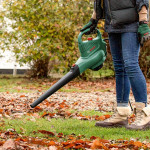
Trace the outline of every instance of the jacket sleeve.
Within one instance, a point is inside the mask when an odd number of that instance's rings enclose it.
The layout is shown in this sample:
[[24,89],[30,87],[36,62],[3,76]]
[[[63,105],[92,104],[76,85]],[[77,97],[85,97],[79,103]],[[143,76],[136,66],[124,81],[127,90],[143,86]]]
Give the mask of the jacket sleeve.
[[136,0],[136,5],[138,13],[141,9],[143,5],[145,5],[148,11],[149,7],[149,0]]

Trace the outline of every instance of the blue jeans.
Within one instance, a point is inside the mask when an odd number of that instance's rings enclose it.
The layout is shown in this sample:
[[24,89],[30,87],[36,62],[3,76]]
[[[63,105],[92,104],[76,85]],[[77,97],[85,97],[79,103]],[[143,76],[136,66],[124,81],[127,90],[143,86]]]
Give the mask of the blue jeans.
[[140,45],[138,40],[138,36],[136,32],[128,32],[124,33],[109,33],[109,40],[111,52],[112,55],[115,72],[116,82],[116,91],[117,103],[128,103],[129,100],[130,88],[131,87],[136,102],[140,102],[147,103],[147,90],[146,81],[144,76],[139,66],[138,57],[139,59]]

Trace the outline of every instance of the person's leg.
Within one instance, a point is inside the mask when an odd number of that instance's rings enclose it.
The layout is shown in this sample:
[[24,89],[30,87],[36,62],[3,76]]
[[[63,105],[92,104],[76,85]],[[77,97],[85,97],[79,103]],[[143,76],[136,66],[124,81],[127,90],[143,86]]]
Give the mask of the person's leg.
[[113,60],[114,67],[115,71],[116,85],[116,92],[117,102],[117,106],[128,106],[129,97],[130,91],[130,84],[129,79],[124,68],[124,64],[122,54],[122,47],[121,38],[121,34],[116,33],[113,33],[109,34],[110,47]]
[[146,107],[147,101],[147,92],[146,81],[144,76],[140,68],[138,60],[139,58],[140,46],[137,33],[122,33],[122,38],[121,36],[122,42],[122,51],[124,63],[124,66],[130,81],[133,94],[135,99],[136,114],[135,123],[134,121],[131,125],[127,125],[126,129],[134,129],[138,130],[150,128],[150,107]]
[[121,38],[121,34],[111,33],[110,35],[109,33],[109,38],[111,53],[112,54],[115,71],[116,81],[116,90],[117,106],[116,110],[112,116],[108,119],[104,120],[105,121],[96,122],[95,126],[108,127],[119,127],[126,126],[128,122],[127,118],[129,114],[130,116],[131,111],[129,107],[128,106],[127,108],[128,104],[130,89],[130,85],[128,77],[125,71],[122,57],[122,53]]
[[144,76],[140,68],[138,58],[139,60],[140,45],[138,40],[138,36],[137,33],[131,32],[127,32],[129,33],[122,33],[121,39],[122,41],[122,51],[124,64],[125,70],[126,71],[129,78],[133,94],[136,102],[140,102],[147,103],[147,92],[146,81]]

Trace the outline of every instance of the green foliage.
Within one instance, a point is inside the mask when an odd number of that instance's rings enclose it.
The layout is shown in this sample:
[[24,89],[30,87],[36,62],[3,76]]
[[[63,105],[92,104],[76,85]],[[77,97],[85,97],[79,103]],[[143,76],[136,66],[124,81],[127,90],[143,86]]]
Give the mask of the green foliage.
[[145,76],[145,77],[150,78],[150,41],[149,41],[147,42],[146,42],[142,48],[141,48],[139,60],[140,66],[142,71]]
[[[15,1],[9,0],[5,0],[3,3],[4,10],[1,13],[1,15],[5,16],[14,22],[11,25],[13,32],[9,32],[5,30],[7,25],[7,21],[2,17],[1,21],[3,22],[3,27],[4,31],[1,38],[1,47],[4,51],[4,49],[8,49],[14,52],[17,59],[21,64],[28,63],[35,68],[36,72],[35,72],[34,76],[47,76],[49,68],[45,72],[45,67],[49,67],[48,66],[49,61],[44,61],[48,59],[48,60],[57,62],[55,67],[59,68],[59,71],[64,72],[65,68],[69,68],[77,59],[79,54],[78,49],[77,40],[76,40],[82,26],[86,22],[90,19],[92,13],[93,3],[86,0],[79,1],[79,0],[46,0],[13,0]],[[46,65],[44,62],[43,66],[39,63],[41,65],[40,70],[38,70],[37,61],[46,62],[48,63]],[[45,74],[41,73],[43,68]]]
[[[91,16],[93,9],[93,2],[88,0],[37,0],[4,0],[3,3],[4,10],[0,10],[0,22],[1,20],[0,35],[1,39],[0,44],[0,48],[4,50],[8,49],[14,52],[17,59],[20,64],[29,63],[32,69],[30,73],[31,76],[46,77],[51,70],[54,69],[58,72],[62,73],[67,72],[73,63],[78,59],[79,55],[77,40],[77,37],[79,33],[81,28],[88,22]],[[147,48],[142,48],[140,56],[140,65],[146,77],[150,77],[150,66],[149,49],[147,45]],[[110,51],[109,42],[107,45],[107,58],[104,64],[103,69],[109,69],[114,71],[113,65],[112,58]],[[100,21],[99,27],[102,34],[104,38],[107,38],[107,35],[104,31],[104,22]],[[83,79],[87,79],[91,77],[91,71],[87,70],[81,77]],[[8,31],[7,28],[8,25],[12,27],[13,32]],[[4,16],[14,22],[9,23]]]

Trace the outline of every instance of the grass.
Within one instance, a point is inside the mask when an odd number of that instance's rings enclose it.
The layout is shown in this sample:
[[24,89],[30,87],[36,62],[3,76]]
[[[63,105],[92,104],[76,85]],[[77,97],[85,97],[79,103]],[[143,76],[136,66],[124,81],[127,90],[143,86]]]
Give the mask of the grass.
[[32,132],[34,131],[43,130],[50,131],[56,133],[62,133],[65,135],[70,135],[74,133],[77,137],[79,135],[83,135],[86,137],[84,138],[89,138],[92,136],[94,136],[106,139],[114,139],[112,140],[121,139],[125,139],[129,140],[132,138],[137,138],[142,141],[146,139],[150,136],[150,130],[146,131],[133,131],[127,130],[123,127],[124,128],[109,128],[95,127],[95,122],[97,121],[88,121],[73,119],[56,119],[54,118],[49,121],[43,118],[37,119],[36,118],[36,122],[28,120],[32,117],[26,116],[22,117],[24,118],[12,120],[8,119],[4,119],[5,123],[5,126],[1,126],[0,129],[6,130],[12,128],[13,128],[18,132],[16,133],[22,134],[22,130],[24,131],[23,135],[37,137],[45,137],[45,135],[38,133]]
[[[25,78],[0,78],[0,92],[18,93],[33,93],[38,91],[38,89],[40,89],[44,91],[50,88],[50,86],[46,85],[41,85],[41,80],[35,82],[34,80],[30,80]],[[64,92],[90,92],[90,90],[80,89],[75,88],[67,89],[64,87],[59,90],[59,91]]]
[[1,76],[0,81],[0,92],[8,92],[15,93],[13,92],[22,93],[26,93],[30,92],[29,93],[33,91],[29,89],[26,89],[27,86],[31,86],[31,84],[33,84],[30,80],[22,78],[14,78],[10,76],[5,77]]
[[109,69],[105,70],[103,68],[97,71],[93,71],[93,73],[92,71],[93,77],[98,78],[103,77],[107,77],[114,76],[114,72],[113,71]]
[[[108,114],[112,115],[112,112],[103,113],[99,111],[90,110],[86,110],[85,111],[81,111],[77,112],[80,113],[84,116],[93,116],[98,115],[99,116],[103,115]],[[75,110],[68,110],[69,112],[74,113],[77,111]]]
[[[40,84],[45,80],[43,79],[29,79],[21,76],[20,78],[20,76],[14,77],[10,75],[8,75],[4,76],[0,75],[0,92],[18,93],[32,93],[36,92],[40,89],[41,90],[46,90],[50,87],[48,85],[44,85]],[[48,79],[47,80],[48,82]]]
[[[43,91],[43,92],[50,88],[52,86],[48,84],[41,84],[44,82],[50,82],[53,80],[49,79],[31,79],[25,78],[21,76],[14,77],[10,75],[4,75],[6,76],[0,75],[0,92],[18,93],[34,93],[39,91],[37,90]],[[91,88],[83,88],[77,87],[71,86],[73,87],[68,88],[65,86],[58,91],[63,92],[71,92],[69,93],[76,92],[80,93],[82,92],[87,93],[91,92]],[[102,89],[98,88],[100,89],[96,89],[93,91],[97,91],[104,92],[109,90],[111,89]],[[78,83],[78,80],[77,81]]]
[[[96,121],[92,121],[73,119],[74,118],[67,119],[59,118],[57,119],[55,118],[48,120],[46,118],[42,118],[36,119],[32,122],[33,117],[31,116],[23,116],[22,118],[18,119],[11,119],[3,118],[4,122],[4,123],[3,127],[1,124],[0,129],[4,130],[11,129],[13,129],[12,128],[16,130],[18,134],[23,134],[21,135],[44,138],[48,138],[51,136],[36,132],[39,130],[43,130],[50,131],[54,133],[63,133],[64,135],[68,135],[75,134],[76,136],[80,135],[84,135],[86,137],[84,138],[89,138],[92,136],[94,136],[110,140],[124,139],[129,140],[132,138],[136,138],[141,141],[143,141],[146,139],[148,140],[150,137],[150,130],[144,131],[135,131],[127,130],[123,127],[124,128],[109,128],[95,127],[95,125]],[[100,116],[106,114],[113,114],[111,113],[102,113],[98,111],[88,110],[86,111],[81,111],[82,115],[90,115],[88,116],[98,115]],[[71,110],[72,113],[75,110]],[[38,113],[41,115],[42,113],[43,112]]]
[[[124,139],[137,138],[142,141],[146,139],[150,138],[150,130],[144,131],[133,131],[127,130],[124,128],[107,128],[95,127],[95,121],[80,120],[69,118],[71,119],[63,119],[61,118],[57,119],[55,118],[48,120],[44,118],[35,119],[35,121],[32,121],[33,116],[23,116],[22,118],[18,119],[14,119],[2,118],[3,121],[4,119],[4,124],[0,122],[0,129],[5,130],[14,128],[17,132],[18,133],[26,136],[41,137],[48,137],[48,135],[43,135],[43,134],[33,131],[44,130],[50,131],[56,133],[62,133],[65,135],[69,135],[73,133],[77,135],[83,135],[87,138],[89,138],[92,136],[101,137],[101,138],[114,140],[119,139]],[[18,77],[14,78],[11,76],[4,78],[0,75],[0,92],[4,92],[8,91],[9,92],[26,93],[37,92],[39,87],[43,89],[41,90],[45,90],[49,88],[49,85],[43,85],[40,83],[44,80],[43,79],[38,81],[34,80],[30,80],[26,78],[22,78]],[[72,87],[71,89],[68,89],[64,87],[59,91],[66,92],[91,92],[87,89],[80,89]],[[97,111],[89,110],[87,111],[80,111],[82,115],[86,116],[87,115],[93,116],[94,115],[103,115],[105,114]],[[73,113],[77,111],[75,110],[68,110]],[[41,115],[42,113],[43,112],[39,113]]]

